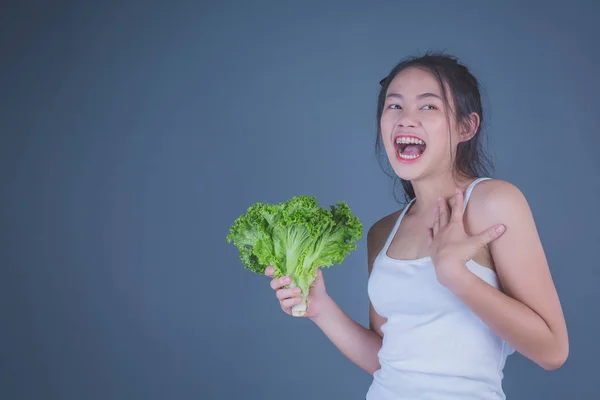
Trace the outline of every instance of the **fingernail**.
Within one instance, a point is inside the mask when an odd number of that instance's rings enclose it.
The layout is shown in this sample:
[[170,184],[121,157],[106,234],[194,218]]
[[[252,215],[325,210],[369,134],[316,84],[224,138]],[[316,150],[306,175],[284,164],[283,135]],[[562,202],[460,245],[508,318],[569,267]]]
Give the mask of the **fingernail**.
[[290,278],[286,276],[284,278],[283,276],[283,281],[284,283],[288,283],[290,282]]
[[496,227],[496,232],[498,233],[502,233],[504,231],[505,227],[502,225],[500,225]]

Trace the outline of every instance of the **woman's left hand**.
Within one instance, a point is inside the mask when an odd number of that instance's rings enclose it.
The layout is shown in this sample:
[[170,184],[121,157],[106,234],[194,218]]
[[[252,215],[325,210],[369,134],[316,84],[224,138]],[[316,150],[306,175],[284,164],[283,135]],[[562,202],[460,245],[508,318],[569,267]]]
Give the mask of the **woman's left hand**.
[[444,286],[452,290],[465,280],[465,273],[470,273],[466,266],[466,262],[474,256],[478,250],[502,235],[505,229],[503,225],[495,225],[476,235],[470,235],[466,233],[463,220],[464,203],[463,192],[457,188],[453,203],[449,209],[445,199],[440,197],[434,212],[434,227],[429,229],[429,243],[431,259],[434,265],[438,281]]

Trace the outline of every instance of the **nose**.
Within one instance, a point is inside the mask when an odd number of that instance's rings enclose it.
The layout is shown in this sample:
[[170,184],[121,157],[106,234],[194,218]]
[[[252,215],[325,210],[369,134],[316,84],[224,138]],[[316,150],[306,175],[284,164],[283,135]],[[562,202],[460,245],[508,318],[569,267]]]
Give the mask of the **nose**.
[[406,111],[402,111],[398,117],[397,124],[397,126],[405,128],[408,127],[412,128],[417,127],[418,123],[416,119],[412,113]]
[[416,123],[415,123],[412,121],[399,121],[398,126],[403,127],[403,128],[408,127],[412,128],[416,127]]

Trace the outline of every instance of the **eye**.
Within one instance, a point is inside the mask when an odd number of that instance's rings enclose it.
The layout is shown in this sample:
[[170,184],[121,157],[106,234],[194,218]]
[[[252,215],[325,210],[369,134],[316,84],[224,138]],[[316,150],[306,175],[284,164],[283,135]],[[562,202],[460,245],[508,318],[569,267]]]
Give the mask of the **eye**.
[[[397,109],[401,109],[401,106],[400,106],[396,104],[392,104],[387,108]],[[393,108],[396,107],[398,108]]]
[[432,107],[430,108],[428,109],[430,110],[434,110],[438,108],[433,105],[426,105],[421,108]]

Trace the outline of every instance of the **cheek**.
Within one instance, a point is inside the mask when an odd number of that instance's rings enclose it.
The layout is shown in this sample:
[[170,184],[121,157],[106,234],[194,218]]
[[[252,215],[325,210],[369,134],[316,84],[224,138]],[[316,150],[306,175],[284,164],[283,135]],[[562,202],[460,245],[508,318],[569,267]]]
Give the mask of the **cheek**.
[[444,115],[440,116],[430,116],[421,120],[427,135],[427,148],[426,152],[429,152],[430,159],[437,160],[436,163],[446,164],[446,160],[450,158],[449,147],[449,134],[447,122]]
[[393,150],[392,145],[390,141],[391,133],[393,129],[394,123],[392,119],[384,114],[380,120],[381,139],[383,142],[384,146],[387,151]]
[[383,133],[381,139],[383,143],[384,148],[387,154],[391,154],[396,150],[390,141],[388,136]]
[[445,116],[441,114],[437,113],[432,113],[430,114],[425,114],[421,120],[423,125],[427,127],[431,132],[431,134],[437,134],[444,131],[447,135],[448,130],[447,127],[447,121]]
[[389,113],[384,112],[380,120],[380,123],[383,134],[389,133],[394,124],[394,116]]
[[449,143],[450,134],[447,122],[444,116],[440,117],[433,117],[423,120],[423,125],[426,131],[428,136],[428,140],[434,144],[436,148],[442,147],[444,148],[448,147]]

